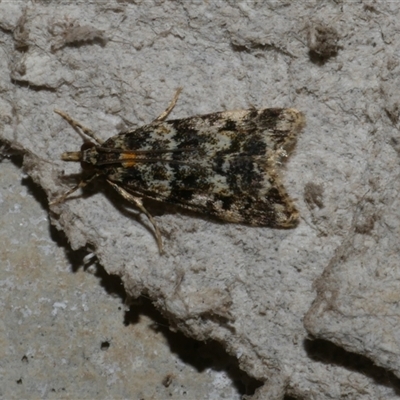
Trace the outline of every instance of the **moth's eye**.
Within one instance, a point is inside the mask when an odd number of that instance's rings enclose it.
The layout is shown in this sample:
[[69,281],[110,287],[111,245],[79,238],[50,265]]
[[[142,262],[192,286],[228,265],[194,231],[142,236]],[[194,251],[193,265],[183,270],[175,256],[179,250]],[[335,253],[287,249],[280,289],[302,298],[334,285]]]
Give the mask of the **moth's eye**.
[[84,143],[83,143],[81,147],[81,151],[84,151],[88,149],[97,146],[93,143],[91,142],[86,142]]

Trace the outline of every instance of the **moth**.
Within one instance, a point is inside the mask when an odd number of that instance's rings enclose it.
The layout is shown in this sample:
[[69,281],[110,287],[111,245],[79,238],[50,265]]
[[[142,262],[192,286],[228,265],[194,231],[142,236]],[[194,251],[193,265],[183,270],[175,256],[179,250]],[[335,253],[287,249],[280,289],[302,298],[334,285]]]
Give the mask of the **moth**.
[[297,225],[299,213],[282,184],[278,171],[283,162],[293,150],[298,135],[305,125],[305,116],[295,108],[272,108],[225,111],[175,120],[165,120],[176,105],[181,89],[178,89],[168,108],[152,122],[139,128],[125,131],[104,141],[98,138],[95,133],[60,110],[54,110],[74,128],[79,130],[90,139],[82,144],[80,151],[66,152],[61,155],[61,160],[80,162],[83,169],[92,171],[91,175],[49,204],[53,205],[62,202],[74,192],[101,176],[124,198],[133,204],[146,215],[153,226],[159,248],[162,253],[161,233],[154,219],[143,203],[143,199],[150,199],[175,205],[229,222],[278,228],[290,228]]

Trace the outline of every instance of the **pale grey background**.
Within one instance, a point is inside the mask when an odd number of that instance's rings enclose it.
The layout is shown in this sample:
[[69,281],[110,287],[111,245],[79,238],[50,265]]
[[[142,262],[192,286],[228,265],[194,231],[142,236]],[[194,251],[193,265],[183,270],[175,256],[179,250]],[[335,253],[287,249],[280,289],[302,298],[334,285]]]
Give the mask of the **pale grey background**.
[[[166,1],[75,3],[0,2],[2,96],[0,100],[1,137],[7,148],[24,155],[23,168],[45,194],[23,179],[17,165],[5,160],[1,166],[2,263],[1,276],[3,315],[1,373],[3,397],[35,397],[190,398],[238,398],[247,391],[233,382],[254,378],[263,383],[254,398],[282,399],[286,396],[311,399],[345,398],[358,399],[397,398],[400,392],[399,335],[399,206],[398,84],[399,68],[399,4],[395,2],[344,3],[340,2],[188,2]],[[138,126],[151,121],[165,108],[179,85],[185,88],[172,118],[230,109],[254,107],[295,107],[306,113],[307,125],[283,173],[286,186],[299,208],[303,219],[297,229],[284,231],[221,223],[173,208],[151,205],[162,230],[167,253],[160,258],[149,222],[99,182],[80,196],[51,210],[52,224],[64,231],[72,249],[81,251],[69,257],[68,244],[49,230],[47,196],[53,198],[75,183],[62,177],[80,173],[79,165],[60,162],[59,153],[78,149],[82,140],[52,109],[61,108],[106,138],[131,125]],[[123,291],[106,291],[97,278],[79,267],[84,254],[94,254],[107,273],[119,275],[130,299],[144,294],[167,317],[170,327],[198,340],[216,340],[231,356],[222,368],[204,369],[198,375],[192,363],[175,357],[166,337],[145,328],[150,323],[124,325]],[[247,374],[236,379],[230,374],[229,364],[240,368]],[[170,372],[174,378],[167,389],[161,382]],[[252,393],[257,385],[251,381],[247,393]],[[97,271],[94,264],[87,271]]]

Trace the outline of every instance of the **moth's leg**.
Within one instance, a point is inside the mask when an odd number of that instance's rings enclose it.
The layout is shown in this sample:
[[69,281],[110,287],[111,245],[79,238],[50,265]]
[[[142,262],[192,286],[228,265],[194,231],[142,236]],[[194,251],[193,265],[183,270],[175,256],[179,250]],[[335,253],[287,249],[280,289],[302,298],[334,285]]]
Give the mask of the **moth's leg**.
[[58,204],[62,202],[67,198],[73,193],[79,189],[84,187],[93,180],[99,176],[99,174],[95,174],[89,178],[85,180],[82,180],[79,184],[72,188],[62,195],[49,203],[50,206]]
[[92,138],[93,139],[100,145],[104,142],[103,141],[97,137],[95,133],[90,129],[86,127],[79,122],[75,120],[67,114],[60,110],[56,109],[53,111],[58,114],[62,117],[75,129],[79,129],[86,135]]
[[152,216],[143,205],[142,200],[139,198],[134,196],[128,192],[120,186],[109,180],[106,181],[124,198],[128,201],[132,203],[142,212],[146,215],[153,226],[155,231],[155,234],[160,253],[163,253],[163,248],[161,234],[155,220]]
[[158,116],[153,122],[157,122],[164,121],[167,117],[172,111],[176,104],[179,96],[182,90],[181,86],[180,88],[178,88],[171,102],[165,111]]

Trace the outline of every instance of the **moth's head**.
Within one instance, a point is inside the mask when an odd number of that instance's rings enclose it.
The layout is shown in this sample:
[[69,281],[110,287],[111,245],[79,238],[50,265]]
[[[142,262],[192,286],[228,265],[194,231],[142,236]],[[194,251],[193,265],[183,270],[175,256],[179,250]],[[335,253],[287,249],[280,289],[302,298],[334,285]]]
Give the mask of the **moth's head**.
[[87,168],[91,165],[86,159],[85,155],[85,151],[90,148],[96,147],[95,143],[90,142],[86,142],[82,144],[80,151],[70,152],[66,152],[62,153],[61,158],[64,161],[81,162],[82,168]]

